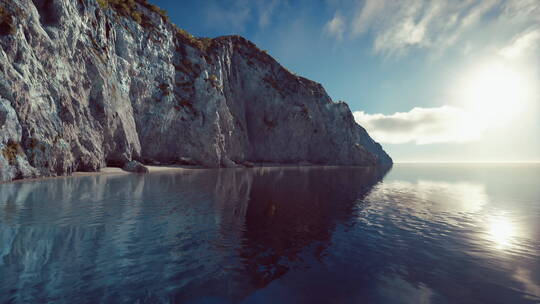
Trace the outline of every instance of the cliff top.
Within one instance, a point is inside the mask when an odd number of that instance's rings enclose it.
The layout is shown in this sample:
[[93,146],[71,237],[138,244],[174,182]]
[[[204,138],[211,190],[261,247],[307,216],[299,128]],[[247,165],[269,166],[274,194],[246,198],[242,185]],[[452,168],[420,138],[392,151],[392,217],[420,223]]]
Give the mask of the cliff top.
[[[173,23],[168,16],[166,11],[150,3],[146,0],[96,0],[102,9],[111,9],[120,16],[133,19],[143,27],[149,30],[158,28],[156,24],[152,21],[159,17],[164,22],[166,26],[175,30],[177,39],[194,47],[205,53],[211,52],[213,48],[223,43],[231,42],[238,46],[245,46],[251,49],[261,61],[282,66],[265,50],[260,49],[255,43],[239,35],[231,35],[219,36],[214,38],[204,37],[197,37]],[[288,74],[288,78],[296,80],[308,85],[315,86],[318,90],[325,91],[320,83],[298,75],[283,67],[284,71]],[[88,0],[78,0],[81,2]]]

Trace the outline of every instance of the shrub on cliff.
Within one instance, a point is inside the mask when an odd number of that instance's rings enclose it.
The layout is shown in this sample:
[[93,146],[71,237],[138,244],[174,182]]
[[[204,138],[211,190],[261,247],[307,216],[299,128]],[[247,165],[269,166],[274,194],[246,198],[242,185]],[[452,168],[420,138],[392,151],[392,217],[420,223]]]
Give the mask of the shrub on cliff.
[[192,45],[203,51],[206,51],[211,45],[213,40],[210,38],[199,38],[195,37],[188,32],[183,29],[176,27],[177,33],[178,36]]
[[141,12],[137,11],[137,3],[133,0],[97,0],[98,4],[105,9],[109,7],[113,9],[121,15],[126,17],[130,17],[141,25],[142,20],[142,16]]
[[[160,15],[164,21],[170,23],[169,19],[166,12],[157,6],[149,3],[147,0],[97,0],[97,1],[101,8],[106,9],[110,8],[116,11],[120,15],[126,17],[130,17],[142,26],[147,28],[151,24],[138,6],[144,7],[145,8]],[[176,27],[177,35],[183,40],[203,51],[205,51],[212,45],[212,39],[208,38],[199,38],[195,37],[186,31],[173,25]]]
[[169,19],[165,11],[154,5],[149,3],[145,0],[97,0],[98,4],[104,9],[113,8],[119,15],[126,17],[130,17],[139,24],[143,26],[148,26],[148,23],[144,22],[144,13],[139,9],[138,5],[147,8],[147,9],[160,15],[163,20],[169,23]]

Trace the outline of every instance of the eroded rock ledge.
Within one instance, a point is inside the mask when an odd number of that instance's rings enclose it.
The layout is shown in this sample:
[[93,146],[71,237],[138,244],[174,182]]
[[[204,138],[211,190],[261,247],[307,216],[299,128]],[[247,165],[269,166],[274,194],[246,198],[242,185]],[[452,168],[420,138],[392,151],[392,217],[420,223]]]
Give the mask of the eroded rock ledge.
[[194,164],[215,167],[266,162],[277,163],[302,163],[338,165],[367,165],[390,164],[392,160],[353,118],[347,104],[333,102],[320,84],[289,72],[266,53],[242,37],[195,38],[169,22],[162,11],[142,0],[121,1],[91,0],[4,0],[0,5],[0,181],[31,177],[62,175],[77,171],[95,171],[107,165],[122,166],[132,160],[148,163],[174,164],[189,161]]

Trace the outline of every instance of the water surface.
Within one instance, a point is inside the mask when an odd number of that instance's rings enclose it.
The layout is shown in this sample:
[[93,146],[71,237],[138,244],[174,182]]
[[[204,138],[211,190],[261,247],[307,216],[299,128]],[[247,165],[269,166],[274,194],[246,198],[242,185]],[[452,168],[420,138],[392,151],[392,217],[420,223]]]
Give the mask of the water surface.
[[74,303],[136,303],[513,303],[540,303],[540,164],[446,165],[397,164],[390,170],[377,168],[281,168],[208,170],[140,175],[108,175],[53,179],[0,185],[0,303]]

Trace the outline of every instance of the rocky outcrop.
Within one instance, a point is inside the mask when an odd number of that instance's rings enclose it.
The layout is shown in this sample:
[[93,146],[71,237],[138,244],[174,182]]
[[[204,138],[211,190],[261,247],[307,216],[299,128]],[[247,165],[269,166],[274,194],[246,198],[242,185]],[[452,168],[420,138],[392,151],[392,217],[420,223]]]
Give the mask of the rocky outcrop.
[[125,164],[122,169],[129,172],[138,173],[149,173],[149,169],[139,162],[134,160]]
[[230,36],[211,39],[197,39],[172,25],[160,10],[143,0],[129,1],[123,1],[91,0],[7,0],[0,2],[0,181],[20,178],[69,174],[74,171],[95,171],[107,165],[122,166],[133,159],[146,163],[182,163],[186,158],[197,164],[210,167],[231,166],[247,162],[334,164],[339,165],[365,165],[390,164],[391,160],[378,143],[374,142],[363,128],[356,124],[346,103],[332,101],[321,85],[289,72],[270,56],[242,37]]

